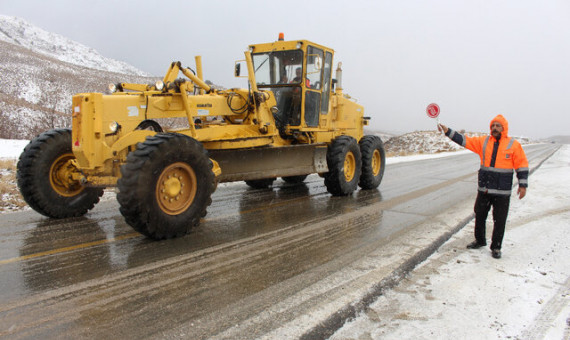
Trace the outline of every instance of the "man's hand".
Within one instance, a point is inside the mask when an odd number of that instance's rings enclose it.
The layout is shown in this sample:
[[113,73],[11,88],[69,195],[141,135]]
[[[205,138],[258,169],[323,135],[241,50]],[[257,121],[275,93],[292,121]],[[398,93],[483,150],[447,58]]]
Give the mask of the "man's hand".
[[439,131],[445,133],[445,135],[448,131],[448,128],[444,125],[442,124],[438,124],[438,129]]
[[519,197],[519,199],[523,199],[521,198],[525,197],[526,193],[526,187],[520,187],[519,185],[517,193]]

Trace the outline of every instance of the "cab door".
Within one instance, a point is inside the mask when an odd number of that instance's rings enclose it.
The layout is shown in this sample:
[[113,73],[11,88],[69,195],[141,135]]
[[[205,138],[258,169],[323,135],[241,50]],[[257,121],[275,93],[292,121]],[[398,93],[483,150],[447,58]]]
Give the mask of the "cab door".
[[304,122],[307,127],[317,127],[319,124],[319,116],[321,109],[321,105],[323,85],[323,71],[324,53],[322,49],[311,46],[307,46],[306,69],[306,76],[304,90]]

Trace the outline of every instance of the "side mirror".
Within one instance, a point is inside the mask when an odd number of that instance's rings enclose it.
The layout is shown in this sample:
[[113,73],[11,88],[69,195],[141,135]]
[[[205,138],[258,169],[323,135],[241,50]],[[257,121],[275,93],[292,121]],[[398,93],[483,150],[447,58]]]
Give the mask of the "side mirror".
[[[246,61],[244,60],[237,60],[239,61],[235,61],[234,73],[235,77],[246,78],[247,78],[247,65],[245,65]],[[246,75],[243,75],[242,77],[241,72],[242,64],[244,64],[245,70]]]
[[236,62],[235,67],[235,77],[239,77],[241,72],[240,73],[241,69],[241,64],[238,62]]

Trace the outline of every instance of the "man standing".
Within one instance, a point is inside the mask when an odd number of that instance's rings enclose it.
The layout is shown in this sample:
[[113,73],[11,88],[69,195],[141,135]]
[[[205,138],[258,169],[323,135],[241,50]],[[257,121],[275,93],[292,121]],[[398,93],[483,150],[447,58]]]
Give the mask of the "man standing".
[[456,143],[478,154],[481,159],[481,165],[478,177],[478,193],[475,204],[475,240],[466,247],[470,249],[477,249],[486,245],[486,228],[485,224],[491,205],[493,208],[493,214],[494,226],[491,246],[492,256],[497,259],[501,257],[501,249],[509,207],[514,172],[516,172],[519,184],[517,194],[521,200],[526,194],[529,171],[527,158],[522,147],[518,141],[508,136],[508,122],[502,115],[498,115],[490,122],[491,136],[468,137],[439,123],[438,129]]

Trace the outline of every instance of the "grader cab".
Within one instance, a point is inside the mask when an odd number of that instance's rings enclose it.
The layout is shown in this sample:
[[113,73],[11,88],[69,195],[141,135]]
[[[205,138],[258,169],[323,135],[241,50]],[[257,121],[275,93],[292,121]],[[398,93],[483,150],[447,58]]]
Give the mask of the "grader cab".
[[[183,67],[180,62],[173,62],[162,80],[154,84],[137,84],[121,83],[110,86],[112,94],[80,93],[73,97],[72,129],[58,129],[45,132],[32,140],[20,156],[17,175],[19,188],[26,202],[39,213],[54,218],[63,218],[83,215],[97,203],[105,187],[118,186],[117,199],[126,222],[139,232],[153,239],[162,239],[184,235],[204,217],[218,182],[243,181],[255,188],[269,187],[278,176],[290,183],[301,183],[309,174],[317,173],[323,177],[328,191],[333,195],[350,195],[359,185],[363,189],[376,189],[382,180],[385,158],[382,140],[376,136],[364,136],[362,127],[369,123],[363,108],[342,91],[340,62],[333,80],[333,50],[306,40],[286,41],[281,39],[271,43],[249,45],[244,61],[236,63],[235,76],[242,76],[242,64],[247,68],[248,89],[216,89],[204,82],[200,57],[196,57],[196,71]],[[168,130],[162,121],[174,118],[185,120],[185,127]],[[181,72],[186,78],[178,78]]]

